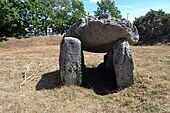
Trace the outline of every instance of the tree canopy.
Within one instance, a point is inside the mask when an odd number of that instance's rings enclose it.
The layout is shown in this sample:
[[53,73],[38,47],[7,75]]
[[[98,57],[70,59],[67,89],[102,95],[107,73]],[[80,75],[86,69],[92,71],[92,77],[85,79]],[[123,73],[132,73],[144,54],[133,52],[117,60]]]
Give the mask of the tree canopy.
[[78,0],[27,0],[1,0],[0,3],[0,9],[1,7],[0,14],[0,36],[25,36],[29,34],[30,35],[47,35],[48,31],[52,31],[52,33],[63,33],[78,19],[86,16],[86,13],[84,9],[84,5],[82,1]]
[[154,11],[156,10],[150,10],[145,16],[141,16],[141,17],[135,19],[134,24],[137,28],[140,36],[140,41],[143,43],[155,43],[159,42],[170,41],[170,14],[168,13],[166,13],[162,10]]
[[115,3],[114,0],[102,0],[99,2],[97,2],[98,7],[96,12],[95,10],[94,12],[96,17],[97,16],[98,16],[105,13],[109,14],[113,17],[117,18],[121,18],[121,16],[120,12],[116,6],[115,7]]

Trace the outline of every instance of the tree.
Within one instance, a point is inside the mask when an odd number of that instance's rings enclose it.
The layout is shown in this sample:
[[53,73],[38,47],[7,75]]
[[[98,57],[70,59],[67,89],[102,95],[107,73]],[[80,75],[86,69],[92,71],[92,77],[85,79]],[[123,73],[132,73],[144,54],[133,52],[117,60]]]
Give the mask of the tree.
[[70,17],[70,23],[71,25],[75,23],[77,20],[86,16],[86,11],[85,13],[84,5],[81,1],[77,0],[71,0],[71,10],[72,14],[70,15],[71,19]]
[[85,17],[86,15],[86,13],[84,9],[84,5],[81,1],[77,0],[59,0],[55,2],[55,6],[53,7],[55,7],[53,11],[52,16],[53,26],[52,24],[53,31],[57,31],[57,32],[62,34],[63,33],[69,29],[73,24],[74,23],[79,19]]
[[29,14],[31,6],[30,2],[21,0],[12,0],[10,1],[14,4],[13,7],[16,8],[17,12],[18,12],[19,16],[17,24],[17,28],[15,32],[15,36],[27,36],[25,35],[29,32],[25,29],[28,28],[29,28],[30,22],[31,21],[30,18]]
[[114,0],[101,0],[101,2],[97,2],[98,7],[96,12],[95,10],[94,12],[96,17],[97,16],[98,16],[102,14],[106,13],[111,15],[111,17],[120,18],[121,18],[121,16],[120,12],[116,6],[115,7],[115,3]]
[[11,2],[6,1],[8,0],[1,0],[0,3],[0,9],[1,7],[0,14],[0,36],[13,36],[12,34],[14,33],[17,27],[17,24],[18,20],[20,17],[18,13],[16,8],[12,6],[15,5]]
[[165,41],[170,41],[170,37],[169,39],[170,33],[170,15],[169,13],[165,13],[165,12],[161,10],[157,11],[153,10],[151,10],[144,16],[142,16],[138,18],[135,18],[134,24],[137,28],[140,36],[140,42],[143,43],[152,44],[164,41],[167,40]]
[[43,35],[47,35],[48,29],[52,29],[52,32],[60,33],[64,33],[68,28],[80,18],[85,17],[86,13],[84,9],[84,5],[82,1],[78,0],[47,0],[49,1],[43,0],[0,0],[0,8],[1,6],[0,15],[0,36],[26,36],[27,34],[36,35],[34,36]]

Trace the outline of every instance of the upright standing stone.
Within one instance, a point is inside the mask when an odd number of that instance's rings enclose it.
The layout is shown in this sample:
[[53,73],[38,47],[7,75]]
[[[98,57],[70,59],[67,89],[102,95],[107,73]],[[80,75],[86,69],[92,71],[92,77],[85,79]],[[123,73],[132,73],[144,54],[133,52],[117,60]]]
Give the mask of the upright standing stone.
[[63,83],[69,86],[72,85],[80,85],[82,81],[81,78],[82,80],[82,65],[81,67],[82,63],[81,48],[81,43],[79,39],[71,37],[64,37],[61,43],[60,48],[60,56],[59,60],[60,68],[60,73]]
[[120,40],[119,40],[114,44],[113,49],[113,63],[116,79],[117,83],[117,87],[121,89],[128,86],[132,85],[134,82],[134,72],[133,74],[134,66],[133,56],[132,53],[131,48],[127,40],[122,39]]

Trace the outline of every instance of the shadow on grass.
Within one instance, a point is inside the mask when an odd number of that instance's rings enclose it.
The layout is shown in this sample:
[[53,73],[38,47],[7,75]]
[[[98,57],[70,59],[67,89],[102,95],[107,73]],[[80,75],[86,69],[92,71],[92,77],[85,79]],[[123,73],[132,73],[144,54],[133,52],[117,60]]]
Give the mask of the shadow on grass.
[[41,80],[37,83],[36,88],[36,90],[48,89],[52,89],[61,87],[62,85],[61,76],[60,78],[59,70],[56,71],[43,74]]
[[[116,88],[117,87],[116,84],[115,78],[107,73],[106,74],[106,69],[105,69],[103,64],[101,64],[96,68],[85,68],[83,79],[83,81],[81,87],[87,88],[89,89],[93,89],[96,94],[102,95],[106,95],[110,93],[113,93],[117,91]],[[61,88],[59,87],[63,86],[61,79],[61,77],[59,73],[59,70],[56,71],[44,74],[41,79],[37,84],[36,86],[36,90],[48,89]]]
[[114,76],[109,73],[107,73],[107,72],[103,63],[98,66],[99,67],[93,68],[86,68],[84,73],[82,87],[88,88],[92,88],[96,94],[102,95],[106,95],[110,93],[115,93],[117,91],[117,87],[116,82]]

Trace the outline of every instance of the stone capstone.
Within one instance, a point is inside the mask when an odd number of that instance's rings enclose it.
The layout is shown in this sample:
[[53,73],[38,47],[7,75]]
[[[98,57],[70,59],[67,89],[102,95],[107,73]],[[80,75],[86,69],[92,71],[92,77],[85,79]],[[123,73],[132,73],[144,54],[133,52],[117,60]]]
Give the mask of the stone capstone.
[[111,73],[116,79],[117,88],[120,89],[127,87],[133,84],[134,82],[134,72],[133,74],[134,68],[134,62],[132,53],[131,48],[127,40],[121,39],[122,40],[118,40],[113,46],[112,50],[109,51],[105,56],[104,63],[105,61],[105,66],[107,70],[107,72]]
[[60,55],[59,59],[60,71],[61,78],[64,84],[69,85],[67,86],[74,85],[80,85],[82,81],[81,78],[82,80],[82,60],[81,51],[82,53],[81,47],[81,43],[79,39],[71,37],[64,37],[62,41],[60,47]]
[[82,45],[82,49],[86,51],[93,52],[108,52],[112,47],[115,42],[120,39],[125,38],[128,40],[131,45],[132,45],[138,42],[139,38],[138,32],[135,26],[134,26],[127,20],[111,18],[110,16],[105,15],[103,16],[96,17],[90,18],[83,18],[81,19],[71,27],[71,28],[65,35],[65,37],[73,37],[77,38],[81,41]]

